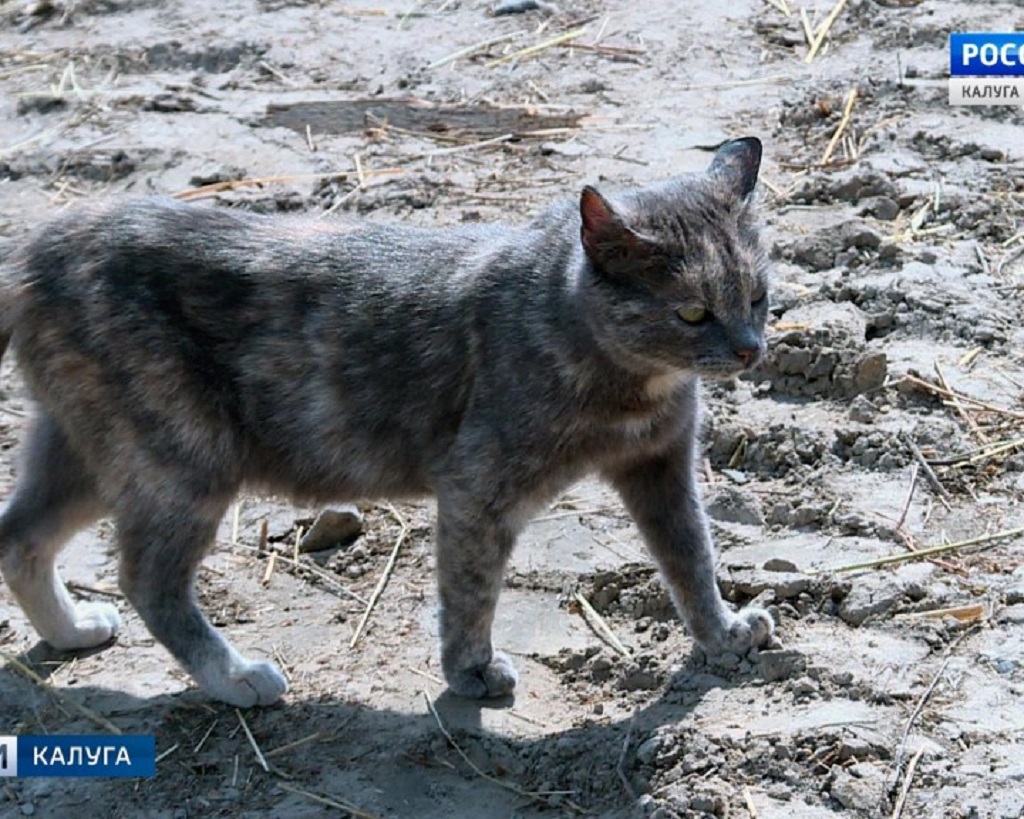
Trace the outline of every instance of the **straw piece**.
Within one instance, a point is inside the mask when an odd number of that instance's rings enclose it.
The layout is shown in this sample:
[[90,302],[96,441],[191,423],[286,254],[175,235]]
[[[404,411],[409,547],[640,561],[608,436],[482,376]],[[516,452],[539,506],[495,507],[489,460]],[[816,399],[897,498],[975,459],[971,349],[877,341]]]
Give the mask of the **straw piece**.
[[345,811],[358,819],[379,819],[376,815],[367,812],[350,803],[335,797],[326,797],[283,782],[278,782],[276,786],[284,790],[299,795],[323,805]]
[[491,61],[485,64],[485,68],[492,68],[508,62],[535,54],[541,51],[577,38],[586,33],[586,29],[584,26],[562,34],[538,44],[517,51]]
[[967,548],[977,546],[982,546],[986,549],[994,546],[996,542],[1007,539],[1024,535],[1024,526],[1014,529],[1006,530],[979,537],[919,550],[919,551],[887,556],[873,560],[855,564],[848,565],[833,569],[810,572],[812,574],[831,573],[841,573],[870,568],[876,568],[881,566],[926,558],[933,555],[954,552]]
[[405,520],[393,507],[389,507],[389,511],[399,524],[401,528],[384,570],[368,602],[348,647],[354,648],[358,642],[377,602],[384,590],[393,571],[399,551],[409,531],[409,527]]
[[235,711],[244,732],[255,754],[257,760],[263,770],[269,773],[270,769],[261,749],[255,740],[240,709],[236,708]]
[[581,592],[577,591],[572,595],[581,608],[584,618],[599,637],[621,655],[626,657],[630,656],[630,651],[619,639],[601,616]]
[[838,1],[816,33],[814,42],[805,58],[805,63],[811,63],[822,46],[829,31],[846,4],[847,0],[838,0]]
[[850,89],[840,122],[829,143],[822,157],[820,164],[827,165],[842,135],[850,120],[853,107],[857,98],[857,89],[854,87]]
[[984,603],[953,607],[906,613],[897,615],[897,619],[942,619],[946,617],[953,617],[962,622],[976,622],[984,617],[987,609]]
[[487,39],[467,47],[458,50],[449,55],[429,64],[427,69],[436,69],[462,58],[467,57],[479,51],[501,43],[519,38],[522,32],[513,32]]
[[61,694],[59,690],[42,677],[34,670],[9,653],[0,649],[0,656],[10,664],[20,673],[32,682],[52,695],[61,705],[69,707],[105,731],[120,736],[123,732],[115,725],[108,720],[91,709]]

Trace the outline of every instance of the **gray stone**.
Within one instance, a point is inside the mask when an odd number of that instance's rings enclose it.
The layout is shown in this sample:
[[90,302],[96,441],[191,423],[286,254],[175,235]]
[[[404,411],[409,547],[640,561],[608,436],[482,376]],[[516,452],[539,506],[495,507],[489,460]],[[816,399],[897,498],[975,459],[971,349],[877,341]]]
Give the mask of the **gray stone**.
[[837,769],[830,789],[833,797],[846,808],[865,812],[869,816],[875,816],[887,802],[885,778],[883,772],[870,763],[860,762],[847,769]]
[[881,757],[889,755],[883,745],[881,748],[878,743],[863,737],[848,736],[842,739],[839,750],[839,760],[843,762],[851,759],[864,760],[873,757]]
[[637,760],[642,764],[650,765],[654,762],[656,758],[661,745],[661,736],[655,735],[642,742],[637,748],[636,753]]
[[843,248],[860,248],[875,249],[881,245],[881,234],[875,229],[860,221],[848,221],[839,226],[839,232]]
[[856,393],[860,393],[875,389],[883,385],[886,379],[888,362],[886,353],[879,351],[874,351],[864,355],[856,361],[853,371],[853,388]]
[[867,398],[862,395],[857,395],[853,399],[848,410],[848,415],[851,420],[858,423],[870,424],[874,422],[878,414],[878,410]]
[[787,572],[794,573],[798,571],[796,564],[791,561],[782,558],[772,557],[763,564],[764,571],[779,572]]
[[839,608],[839,617],[851,625],[860,626],[870,617],[883,615],[892,611],[905,595],[905,584],[890,576],[884,575],[867,575],[857,580]]
[[1000,612],[998,619],[999,623],[1006,623],[1018,625],[1024,624],[1024,604],[1019,604],[1009,605]]
[[305,553],[319,551],[339,546],[352,540],[363,531],[363,516],[354,505],[345,504],[332,508],[324,509],[316,519],[299,543],[299,551]]
[[892,221],[898,216],[900,208],[897,202],[893,199],[887,196],[878,196],[870,199],[865,202],[862,212],[882,221]]
[[708,492],[706,501],[708,513],[712,518],[721,522],[760,526],[764,524],[764,517],[759,500],[752,492],[742,490],[735,486],[723,484],[718,484]]
[[811,587],[811,578],[799,572],[779,571],[770,571],[754,569],[735,569],[722,582],[723,589],[730,598],[740,596],[748,598],[759,595],[767,590],[772,591],[776,600],[782,600],[795,597]]
[[820,689],[817,683],[809,677],[801,677],[791,684],[790,689],[795,697],[810,697],[818,694]]
[[787,649],[761,651],[758,656],[758,667],[761,677],[766,681],[772,682],[784,680],[805,672],[807,663],[805,655],[798,651]]

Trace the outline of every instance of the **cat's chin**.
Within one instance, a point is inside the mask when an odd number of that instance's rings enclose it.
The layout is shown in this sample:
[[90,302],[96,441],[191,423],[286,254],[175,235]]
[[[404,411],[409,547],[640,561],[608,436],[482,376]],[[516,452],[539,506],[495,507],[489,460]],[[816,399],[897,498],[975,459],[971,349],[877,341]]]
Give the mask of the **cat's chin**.
[[723,366],[719,367],[713,366],[699,366],[694,369],[694,373],[704,379],[718,381],[727,381],[738,377],[749,370],[748,368],[742,367]]

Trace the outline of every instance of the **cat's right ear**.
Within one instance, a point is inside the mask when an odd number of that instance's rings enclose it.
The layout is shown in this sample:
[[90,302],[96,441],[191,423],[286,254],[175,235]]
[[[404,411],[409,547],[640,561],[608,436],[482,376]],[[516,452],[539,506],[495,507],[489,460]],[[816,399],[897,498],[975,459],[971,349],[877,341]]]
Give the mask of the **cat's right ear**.
[[581,241],[587,256],[598,269],[613,272],[636,263],[650,254],[646,242],[628,227],[609,201],[593,187],[587,185],[582,192],[580,202],[581,228]]

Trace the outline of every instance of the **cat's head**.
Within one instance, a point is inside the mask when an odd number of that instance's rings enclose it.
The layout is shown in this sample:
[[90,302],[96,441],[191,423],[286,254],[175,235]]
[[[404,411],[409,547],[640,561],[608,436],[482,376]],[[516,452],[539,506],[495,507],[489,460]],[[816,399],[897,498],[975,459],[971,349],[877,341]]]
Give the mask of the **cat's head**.
[[581,240],[587,263],[586,279],[593,330],[604,347],[626,367],[651,374],[685,372],[712,378],[728,378],[754,366],[765,353],[764,331],[768,306],[768,262],[759,240],[752,200],[762,153],[760,140],[750,137],[729,141],[718,149],[707,171],[609,197],[588,186],[580,198]]

